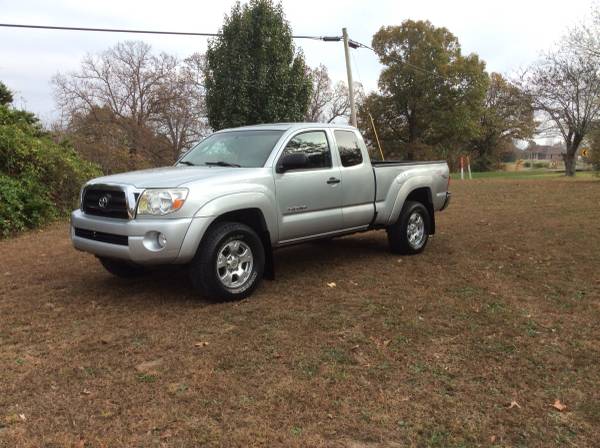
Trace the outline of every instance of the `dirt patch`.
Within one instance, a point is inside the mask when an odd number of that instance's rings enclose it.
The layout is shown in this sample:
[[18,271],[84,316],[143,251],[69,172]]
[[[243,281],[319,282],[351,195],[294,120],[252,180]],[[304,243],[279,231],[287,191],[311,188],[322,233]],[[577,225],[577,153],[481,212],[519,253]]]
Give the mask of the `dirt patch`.
[[[71,249],[66,223],[0,243],[0,447],[119,446],[324,446],[331,447],[448,446],[594,446],[600,436],[600,275],[600,183],[556,180],[490,180],[454,182],[452,207],[438,215],[437,233],[423,255],[402,258],[388,253],[385,232],[371,232],[320,244],[309,244],[276,252],[277,281],[265,281],[253,297],[238,303],[214,304],[194,297],[184,272],[170,269],[131,281],[118,280],[105,273],[93,257]],[[556,400],[567,407],[562,410],[552,407]]]

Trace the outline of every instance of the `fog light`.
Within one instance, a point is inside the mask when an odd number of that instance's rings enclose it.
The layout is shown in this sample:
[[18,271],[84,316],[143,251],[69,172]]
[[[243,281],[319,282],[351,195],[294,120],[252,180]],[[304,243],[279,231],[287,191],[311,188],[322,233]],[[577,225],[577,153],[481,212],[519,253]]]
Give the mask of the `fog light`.
[[160,232],[154,231],[149,231],[144,235],[143,242],[144,247],[148,250],[155,252],[160,251],[164,249],[167,243],[167,239],[165,235]]

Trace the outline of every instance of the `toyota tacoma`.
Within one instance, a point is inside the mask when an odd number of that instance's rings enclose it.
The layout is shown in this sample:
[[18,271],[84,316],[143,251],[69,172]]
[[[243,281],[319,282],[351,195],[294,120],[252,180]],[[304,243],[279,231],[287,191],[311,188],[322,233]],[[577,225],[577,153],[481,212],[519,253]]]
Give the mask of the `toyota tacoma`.
[[222,300],[243,298],[251,294],[263,277],[274,277],[273,250],[284,246],[375,229],[386,229],[391,252],[403,254],[415,254],[424,250],[430,235],[435,234],[435,212],[445,209],[449,202],[449,170],[446,162],[417,162],[371,161],[362,137],[356,128],[344,125],[309,123],[255,125],[218,131],[201,141],[180,157],[175,166],[111,175],[91,180],[81,188],[80,207],[71,214],[71,238],[75,248],[94,254],[110,273],[124,277],[139,275],[149,265],[179,264],[188,266],[192,286],[203,296]]

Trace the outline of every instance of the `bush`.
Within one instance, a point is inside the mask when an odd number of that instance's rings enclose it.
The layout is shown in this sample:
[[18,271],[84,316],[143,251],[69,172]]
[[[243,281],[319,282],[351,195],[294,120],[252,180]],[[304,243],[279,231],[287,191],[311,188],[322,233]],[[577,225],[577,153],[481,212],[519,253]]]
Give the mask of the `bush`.
[[64,216],[76,205],[81,185],[87,180],[101,174],[97,166],[80,159],[74,150],[66,144],[57,144],[42,129],[34,115],[27,112],[19,111],[0,104],[0,236],[5,236],[25,229],[38,227],[60,216]]
[[38,183],[15,179],[0,173],[0,236],[5,237],[13,233],[24,230],[28,228],[35,228],[56,217],[56,210],[54,205],[43,190]]

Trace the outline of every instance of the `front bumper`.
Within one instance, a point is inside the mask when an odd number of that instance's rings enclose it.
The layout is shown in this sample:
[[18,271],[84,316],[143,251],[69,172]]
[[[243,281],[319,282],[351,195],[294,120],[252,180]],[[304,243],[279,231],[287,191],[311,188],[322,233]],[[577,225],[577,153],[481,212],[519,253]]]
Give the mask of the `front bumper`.
[[[75,248],[87,252],[100,256],[126,260],[141,264],[155,264],[186,263],[190,261],[195,254],[202,236],[210,223],[210,219],[205,217],[169,219],[142,219],[124,220],[98,217],[84,214],[81,210],[75,210],[71,215],[71,239]],[[126,236],[127,240],[119,243],[100,241],[95,237],[99,235]],[[162,248],[156,243],[159,232],[166,236],[166,244]],[[86,237],[76,235],[75,229],[83,229],[78,233]]]
[[449,205],[451,200],[451,192],[447,192],[446,195],[445,201],[440,210],[441,211],[445,210]]

